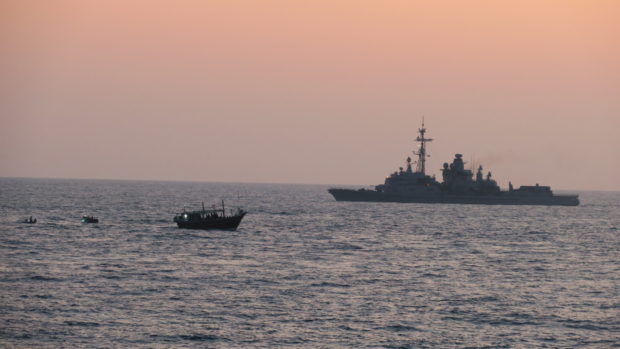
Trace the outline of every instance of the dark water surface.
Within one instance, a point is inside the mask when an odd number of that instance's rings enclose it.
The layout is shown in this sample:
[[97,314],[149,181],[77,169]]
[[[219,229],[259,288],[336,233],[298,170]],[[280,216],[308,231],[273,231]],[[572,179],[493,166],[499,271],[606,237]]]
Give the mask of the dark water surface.
[[[620,347],[620,193],[592,192],[581,193],[581,207],[561,207],[397,204],[389,203],[338,203],[326,192],[327,186],[117,181],[0,179],[0,347],[34,348],[185,347],[244,348],[260,347],[451,348],[479,347],[498,348],[597,348]],[[197,208],[202,200],[215,204],[221,197],[244,206],[249,212],[236,232],[179,230],[172,222],[173,214],[184,205]],[[92,213],[100,218],[99,225],[80,224],[80,216]],[[39,221],[35,226],[16,222],[33,214]]]

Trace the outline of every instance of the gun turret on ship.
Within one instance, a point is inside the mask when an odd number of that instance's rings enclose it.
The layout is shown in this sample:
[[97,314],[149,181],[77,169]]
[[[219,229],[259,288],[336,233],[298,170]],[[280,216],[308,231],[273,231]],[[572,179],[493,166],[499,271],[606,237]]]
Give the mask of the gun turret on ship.
[[426,175],[426,143],[434,140],[425,137],[426,129],[423,122],[422,127],[418,129],[419,136],[415,139],[419,144],[418,150],[412,153],[418,157],[413,171],[411,156],[406,159],[406,167],[389,175],[385,180],[384,184],[378,185],[373,189],[345,189],[333,188],[328,190],[337,201],[407,202],[416,203],[488,204],[493,205],[554,205],[575,206],[579,204],[578,195],[554,195],[549,186],[522,186],[518,189],[514,189],[511,182],[507,191],[503,191],[492,177],[491,171],[484,175],[482,166],[478,167],[475,176],[471,170],[466,169],[462,154],[457,154],[451,163],[443,163],[442,174],[442,182],[438,182],[434,176]]

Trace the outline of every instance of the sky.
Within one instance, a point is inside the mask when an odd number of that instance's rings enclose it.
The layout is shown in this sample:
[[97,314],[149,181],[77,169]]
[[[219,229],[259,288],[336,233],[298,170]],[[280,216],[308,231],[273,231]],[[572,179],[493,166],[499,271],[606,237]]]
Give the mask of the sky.
[[468,164],[490,170],[501,186],[539,184],[570,190],[620,190],[620,0],[476,1],[253,0],[199,1],[2,0],[0,4],[0,177],[80,178],[376,185],[400,166],[416,147],[415,138],[423,116],[429,138],[427,172],[439,176],[442,164],[461,152]]

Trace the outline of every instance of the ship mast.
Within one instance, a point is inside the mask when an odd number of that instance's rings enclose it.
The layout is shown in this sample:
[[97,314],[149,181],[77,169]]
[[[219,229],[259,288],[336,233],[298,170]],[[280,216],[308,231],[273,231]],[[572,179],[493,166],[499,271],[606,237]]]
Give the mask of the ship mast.
[[422,122],[422,126],[419,130],[419,135],[415,140],[420,143],[418,151],[413,151],[414,155],[418,156],[416,171],[417,172],[425,175],[425,170],[426,148],[426,143],[433,140],[429,138],[425,138],[425,134],[426,130],[424,126],[424,116]]

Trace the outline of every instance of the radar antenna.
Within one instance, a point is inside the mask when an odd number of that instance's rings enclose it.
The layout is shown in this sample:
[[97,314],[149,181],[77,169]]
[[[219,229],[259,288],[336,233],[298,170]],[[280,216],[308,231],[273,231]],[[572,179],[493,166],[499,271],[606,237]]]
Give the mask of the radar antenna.
[[416,167],[416,172],[420,173],[425,175],[425,161],[427,156],[426,153],[426,142],[430,142],[434,139],[425,138],[425,134],[426,130],[424,126],[424,115],[422,121],[422,127],[418,129],[420,135],[416,139],[417,142],[419,142],[419,147],[418,151],[413,151],[414,155],[418,156],[418,160],[416,162],[417,166]]

